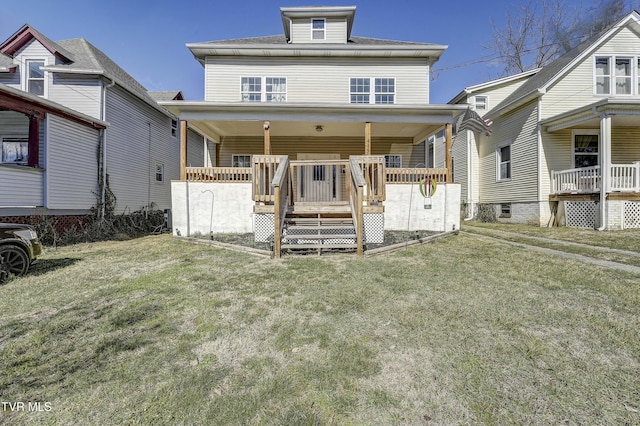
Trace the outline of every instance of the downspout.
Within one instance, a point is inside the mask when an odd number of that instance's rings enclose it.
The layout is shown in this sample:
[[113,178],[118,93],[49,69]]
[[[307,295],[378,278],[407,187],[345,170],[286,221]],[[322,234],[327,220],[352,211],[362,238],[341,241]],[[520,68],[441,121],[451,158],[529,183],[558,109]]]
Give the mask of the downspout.
[[148,126],[148,180],[147,203],[147,207],[145,210],[145,218],[148,219],[149,215],[149,211],[151,204],[151,155],[152,133],[151,122],[149,121],[147,122]]
[[[106,127],[103,131],[102,144],[102,177],[101,200],[102,205],[101,214],[101,219],[104,219],[105,213],[106,192],[107,170],[107,158],[106,154],[107,150],[107,131]],[[100,116],[101,120],[106,122],[106,94],[107,90],[115,85],[115,80],[111,79],[111,83],[105,87],[103,79],[102,84],[102,99]]]
[[600,226],[595,230],[600,231],[604,231],[606,228],[606,195],[609,184],[610,166],[609,168],[610,158],[611,121],[611,116],[602,113],[600,123],[600,131],[601,149],[600,160],[601,164],[600,169],[601,173],[600,192]]

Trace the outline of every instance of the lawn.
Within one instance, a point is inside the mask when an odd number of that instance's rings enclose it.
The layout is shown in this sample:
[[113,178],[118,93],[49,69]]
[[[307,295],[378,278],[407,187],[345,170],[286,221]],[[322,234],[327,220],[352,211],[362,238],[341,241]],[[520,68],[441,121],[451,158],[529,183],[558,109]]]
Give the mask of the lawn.
[[430,244],[367,259],[343,255],[294,257],[272,260],[206,246],[187,244],[164,235],[119,242],[81,244],[47,251],[30,275],[0,286],[0,392],[3,403],[0,424],[261,424],[314,425],[406,424],[419,425],[478,424],[640,424],[640,276],[523,249],[463,233]]

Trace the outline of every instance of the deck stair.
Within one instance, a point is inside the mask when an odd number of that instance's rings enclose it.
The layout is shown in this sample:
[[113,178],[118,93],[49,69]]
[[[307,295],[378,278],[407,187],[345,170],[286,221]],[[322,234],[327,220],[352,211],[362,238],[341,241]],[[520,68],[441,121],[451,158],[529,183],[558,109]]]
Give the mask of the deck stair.
[[282,241],[282,249],[294,253],[303,253],[316,252],[320,254],[324,251],[353,251],[357,249],[355,228],[351,215],[336,213],[320,213],[294,214],[290,213],[285,217]]

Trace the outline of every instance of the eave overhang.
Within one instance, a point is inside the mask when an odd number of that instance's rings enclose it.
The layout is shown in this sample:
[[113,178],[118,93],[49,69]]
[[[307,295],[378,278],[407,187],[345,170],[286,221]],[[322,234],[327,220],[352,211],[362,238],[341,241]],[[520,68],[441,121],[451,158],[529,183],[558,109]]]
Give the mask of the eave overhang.
[[540,121],[539,125],[548,132],[554,132],[560,130],[567,129],[582,124],[598,120],[603,116],[640,116],[640,100],[628,99],[604,99],[592,104],[563,113]]

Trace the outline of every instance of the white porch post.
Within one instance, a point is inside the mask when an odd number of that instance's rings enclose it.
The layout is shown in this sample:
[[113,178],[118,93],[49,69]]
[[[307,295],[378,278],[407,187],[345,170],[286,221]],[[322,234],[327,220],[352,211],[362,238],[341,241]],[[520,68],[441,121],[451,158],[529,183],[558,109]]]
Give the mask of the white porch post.
[[610,189],[611,149],[611,116],[603,114],[600,120],[600,137],[601,141],[600,146],[600,168],[601,172],[600,191],[600,225],[598,229],[599,231],[606,229],[607,225],[606,210],[606,196]]

